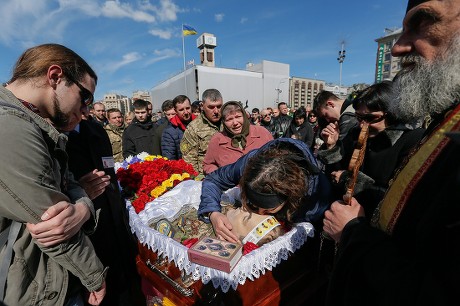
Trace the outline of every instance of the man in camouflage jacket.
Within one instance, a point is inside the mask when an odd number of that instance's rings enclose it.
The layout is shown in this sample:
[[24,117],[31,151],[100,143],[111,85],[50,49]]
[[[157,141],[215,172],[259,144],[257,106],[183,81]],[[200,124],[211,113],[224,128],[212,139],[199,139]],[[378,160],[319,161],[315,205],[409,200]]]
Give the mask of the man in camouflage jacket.
[[125,127],[123,116],[120,110],[113,108],[107,111],[107,116],[109,124],[104,127],[109,137],[112,148],[114,160],[116,162],[123,162],[122,145],[122,137]]
[[180,149],[182,153],[182,158],[187,162],[193,165],[194,169],[199,173],[203,173],[203,162],[211,137],[221,129],[221,108],[223,104],[222,94],[216,89],[208,89],[203,92],[202,99],[203,109],[199,117],[188,125],[181,140]]

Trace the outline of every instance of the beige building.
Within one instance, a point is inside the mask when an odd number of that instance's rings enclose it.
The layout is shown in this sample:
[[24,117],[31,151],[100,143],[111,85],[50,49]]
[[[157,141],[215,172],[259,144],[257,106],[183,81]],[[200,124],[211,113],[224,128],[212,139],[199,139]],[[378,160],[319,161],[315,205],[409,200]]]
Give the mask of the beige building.
[[320,91],[324,89],[325,83],[324,81],[320,80],[298,77],[293,77],[290,79],[289,94],[289,106],[296,109],[302,106],[305,107],[312,106],[314,98]]
[[150,91],[137,91],[133,92],[132,100],[134,101],[140,99],[151,102],[152,104],[152,98],[149,92]]
[[152,102],[151,94],[147,91],[134,91],[131,99],[126,96],[113,93],[105,94],[103,100],[101,101],[105,106],[107,110],[111,108],[116,108],[120,110],[124,114],[128,112],[133,110],[132,103],[138,99],[142,99],[147,101]]
[[391,56],[391,50],[396,41],[400,37],[402,32],[402,28],[398,29],[385,29],[385,36],[379,38],[375,40],[378,45],[376,63],[375,83],[380,82],[384,80],[392,80],[397,73],[400,69],[400,58]]
[[118,109],[124,114],[131,110],[132,110],[132,99],[122,95],[114,94],[116,93],[112,93],[110,94],[106,94],[105,93],[104,98],[101,102],[105,105],[106,109],[107,110],[111,108],[116,108]]

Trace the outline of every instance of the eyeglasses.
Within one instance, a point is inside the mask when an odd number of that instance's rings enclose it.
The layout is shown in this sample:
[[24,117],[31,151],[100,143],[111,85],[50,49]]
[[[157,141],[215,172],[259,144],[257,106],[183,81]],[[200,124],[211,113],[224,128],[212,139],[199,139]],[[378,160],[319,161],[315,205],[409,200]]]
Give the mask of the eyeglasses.
[[267,114],[263,115],[263,118],[270,117],[272,115],[270,114]]
[[314,115],[310,115],[307,117],[312,118],[316,118],[318,116]]
[[363,114],[355,113],[357,120],[360,122],[364,121],[370,124],[376,123],[382,121],[385,117],[386,114],[381,115],[367,114]]
[[86,107],[92,104],[94,100],[94,95],[87,89],[80,84],[82,83],[80,83],[73,78],[68,75],[66,75],[67,79],[72,82],[75,83],[80,90],[80,96],[82,105]]

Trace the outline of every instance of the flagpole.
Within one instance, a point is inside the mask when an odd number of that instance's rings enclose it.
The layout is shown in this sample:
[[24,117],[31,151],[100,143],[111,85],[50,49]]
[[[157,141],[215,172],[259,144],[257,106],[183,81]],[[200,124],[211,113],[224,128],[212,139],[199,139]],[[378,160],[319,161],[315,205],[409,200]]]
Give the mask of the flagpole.
[[186,72],[186,63],[185,54],[184,33],[184,24],[182,24],[182,30],[181,28],[182,34],[182,42],[183,58],[183,62],[184,76],[184,80],[185,94],[187,97],[187,89]]
[[185,72],[186,67],[185,54],[184,39],[184,24],[182,24],[182,42],[183,58],[183,66]]

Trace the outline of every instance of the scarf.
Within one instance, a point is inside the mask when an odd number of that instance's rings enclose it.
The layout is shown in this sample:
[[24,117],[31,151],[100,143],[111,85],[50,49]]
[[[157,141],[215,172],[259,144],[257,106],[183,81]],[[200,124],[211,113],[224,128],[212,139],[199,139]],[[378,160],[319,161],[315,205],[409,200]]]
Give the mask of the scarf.
[[231,139],[231,146],[235,148],[240,148],[240,143],[243,150],[246,146],[246,138],[249,133],[250,122],[246,115],[246,113],[241,103],[236,101],[229,101],[224,104],[222,108],[222,114],[225,114],[225,109],[229,106],[236,106],[236,109],[230,113],[237,112],[241,112],[243,116],[243,126],[242,130],[240,134],[233,134],[230,130],[225,124],[225,117],[223,118],[223,122],[224,130]]
[[196,118],[196,115],[192,114],[191,113],[191,118],[189,121],[185,122],[182,121],[178,115],[174,116],[170,121],[173,126],[177,126],[178,127],[183,131],[185,131],[186,127],[190,122]]

